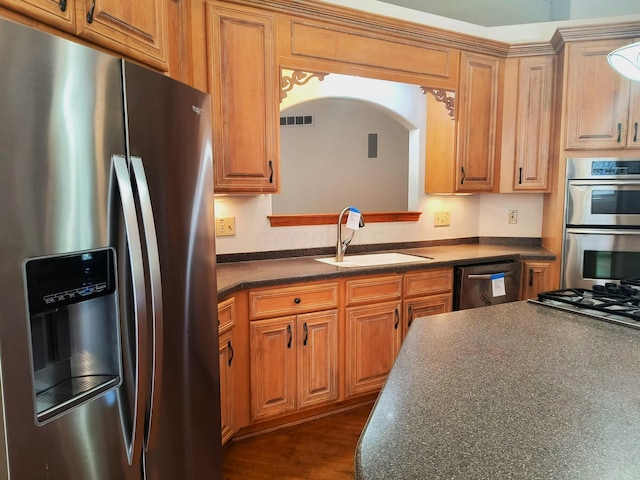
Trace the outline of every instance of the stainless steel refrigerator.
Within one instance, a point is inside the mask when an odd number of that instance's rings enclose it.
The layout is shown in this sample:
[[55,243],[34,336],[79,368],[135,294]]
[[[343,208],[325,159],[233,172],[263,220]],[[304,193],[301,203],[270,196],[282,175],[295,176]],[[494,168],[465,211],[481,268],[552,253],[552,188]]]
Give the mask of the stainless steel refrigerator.
[[62,480],[221,479],[221,452],[210,111],[208,95],[153,72],[106,54],[0,19],[0,359],[2,415],[0,478]]

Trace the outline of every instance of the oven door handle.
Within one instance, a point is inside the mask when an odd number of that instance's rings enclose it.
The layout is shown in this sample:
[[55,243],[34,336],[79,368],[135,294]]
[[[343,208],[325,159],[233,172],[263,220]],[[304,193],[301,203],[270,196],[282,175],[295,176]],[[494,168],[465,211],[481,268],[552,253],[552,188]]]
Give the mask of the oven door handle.
[[640,179],[636,180],[630,179],[603,178],[599,180],[569,180],[568,184],[569,187],[576,186],[595,186],[602,187],[606,186],[615,187],[629,185],[636,186],[640,186]]
[[584,234],[617,235],[640,235],[640,228],[627,229],[607,228],[588,228],[572,227],[570,228],[566,228],[566,233],[573,234]]

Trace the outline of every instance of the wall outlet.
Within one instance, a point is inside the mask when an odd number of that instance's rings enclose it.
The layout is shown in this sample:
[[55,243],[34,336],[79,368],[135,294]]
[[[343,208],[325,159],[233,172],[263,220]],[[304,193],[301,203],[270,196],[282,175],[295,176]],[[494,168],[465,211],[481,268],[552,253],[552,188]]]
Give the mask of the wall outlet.
[[448,211],[442,211],[438,212],[434,212],[434,226],[438,227],[439,226],[449,226],[450,224],[450,212]]
[[235,217],[221,217],[215,219],[215,229],[217,237],[224,236],[235,236]]
[[517,210],[509,210],[508,213],[508,223],[511,224],[517,224]]

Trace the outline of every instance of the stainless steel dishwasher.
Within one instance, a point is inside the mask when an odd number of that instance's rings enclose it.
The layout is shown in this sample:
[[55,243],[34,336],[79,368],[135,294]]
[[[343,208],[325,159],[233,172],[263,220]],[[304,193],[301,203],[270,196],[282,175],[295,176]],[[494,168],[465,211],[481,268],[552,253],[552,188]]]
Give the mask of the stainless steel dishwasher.
[[454,310],[460,310],[510,302],[519,300],[521,271],[520,262],[513,261],[506,262],[470,265],[455,267],[454,306]]

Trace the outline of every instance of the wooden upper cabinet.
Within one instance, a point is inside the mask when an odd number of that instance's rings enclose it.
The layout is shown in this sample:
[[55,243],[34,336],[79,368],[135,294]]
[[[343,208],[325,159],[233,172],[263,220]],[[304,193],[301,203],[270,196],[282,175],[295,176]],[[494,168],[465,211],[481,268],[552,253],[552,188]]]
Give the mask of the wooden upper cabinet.
[[66,32],[75,33],[75,16],[76,12],[75,5],[75,0],[0,0],[0,6],[16,11],[26,16],[37,20]]
[[279,117],[279,88],[274,27],[275,14],[255,9],[209,1],[207,5],[207,26],[209,69],[209,90],[212,94],[213,110],[213,137],[215,192],[260,193],[278,192],[278,168],[279,156],[278,139]]
[[588,41],[569,43],[565,46],[566,52],[567,82],[565,87],[566,149],[601,149],[614,150],[640,147],[640,138],[638,138],[637,126],[640,121],[640,87],[613,70],[607,62],[607,54],[613,50],[632,42],[628,39],[618,40]]
[[81,37],[115,51],[122,53],[146,64],[167,71],[167,51],[166,44],[167,22],[167,2],[152,0],[138,0],[134,1],[124,0],[76,0],[77,35]]
[[461,52],[459,88],[455,98],[456,108],[455,121],[443,104],[435,99],[431,93],[427,94],[427,107],[425,193],[455,193],[492,192],[497,190],[496,170],[499,163],[497,158],[499,135],[501,101],[500,96],[502,77],[501,66],[502,60],[491,56],[466,52]]
[[546,192],[549,188],[549,174],[552,156],[552,140],[554,112],[556,59],[555,55],[546,55],[518,58],[508,58],[505,63],[503,118],[501,162],[501,192],[527,191],[532,192]]
[[0,5],[18,12],[25,16],[85,39],[92,43],[162,71],[168,71],[166,42],[167,28],[167,3],[163,1],[149,0],[56,0],[0,0]]
[[490,192],[494,190],[496,159],[496,146],[499,139],[498,122],[500,103],[499,97],[500,89],[500,59],[490,56],[466,52],[462,52],[460,68],[460,84],[457,100],[457,133],[456,192]]

